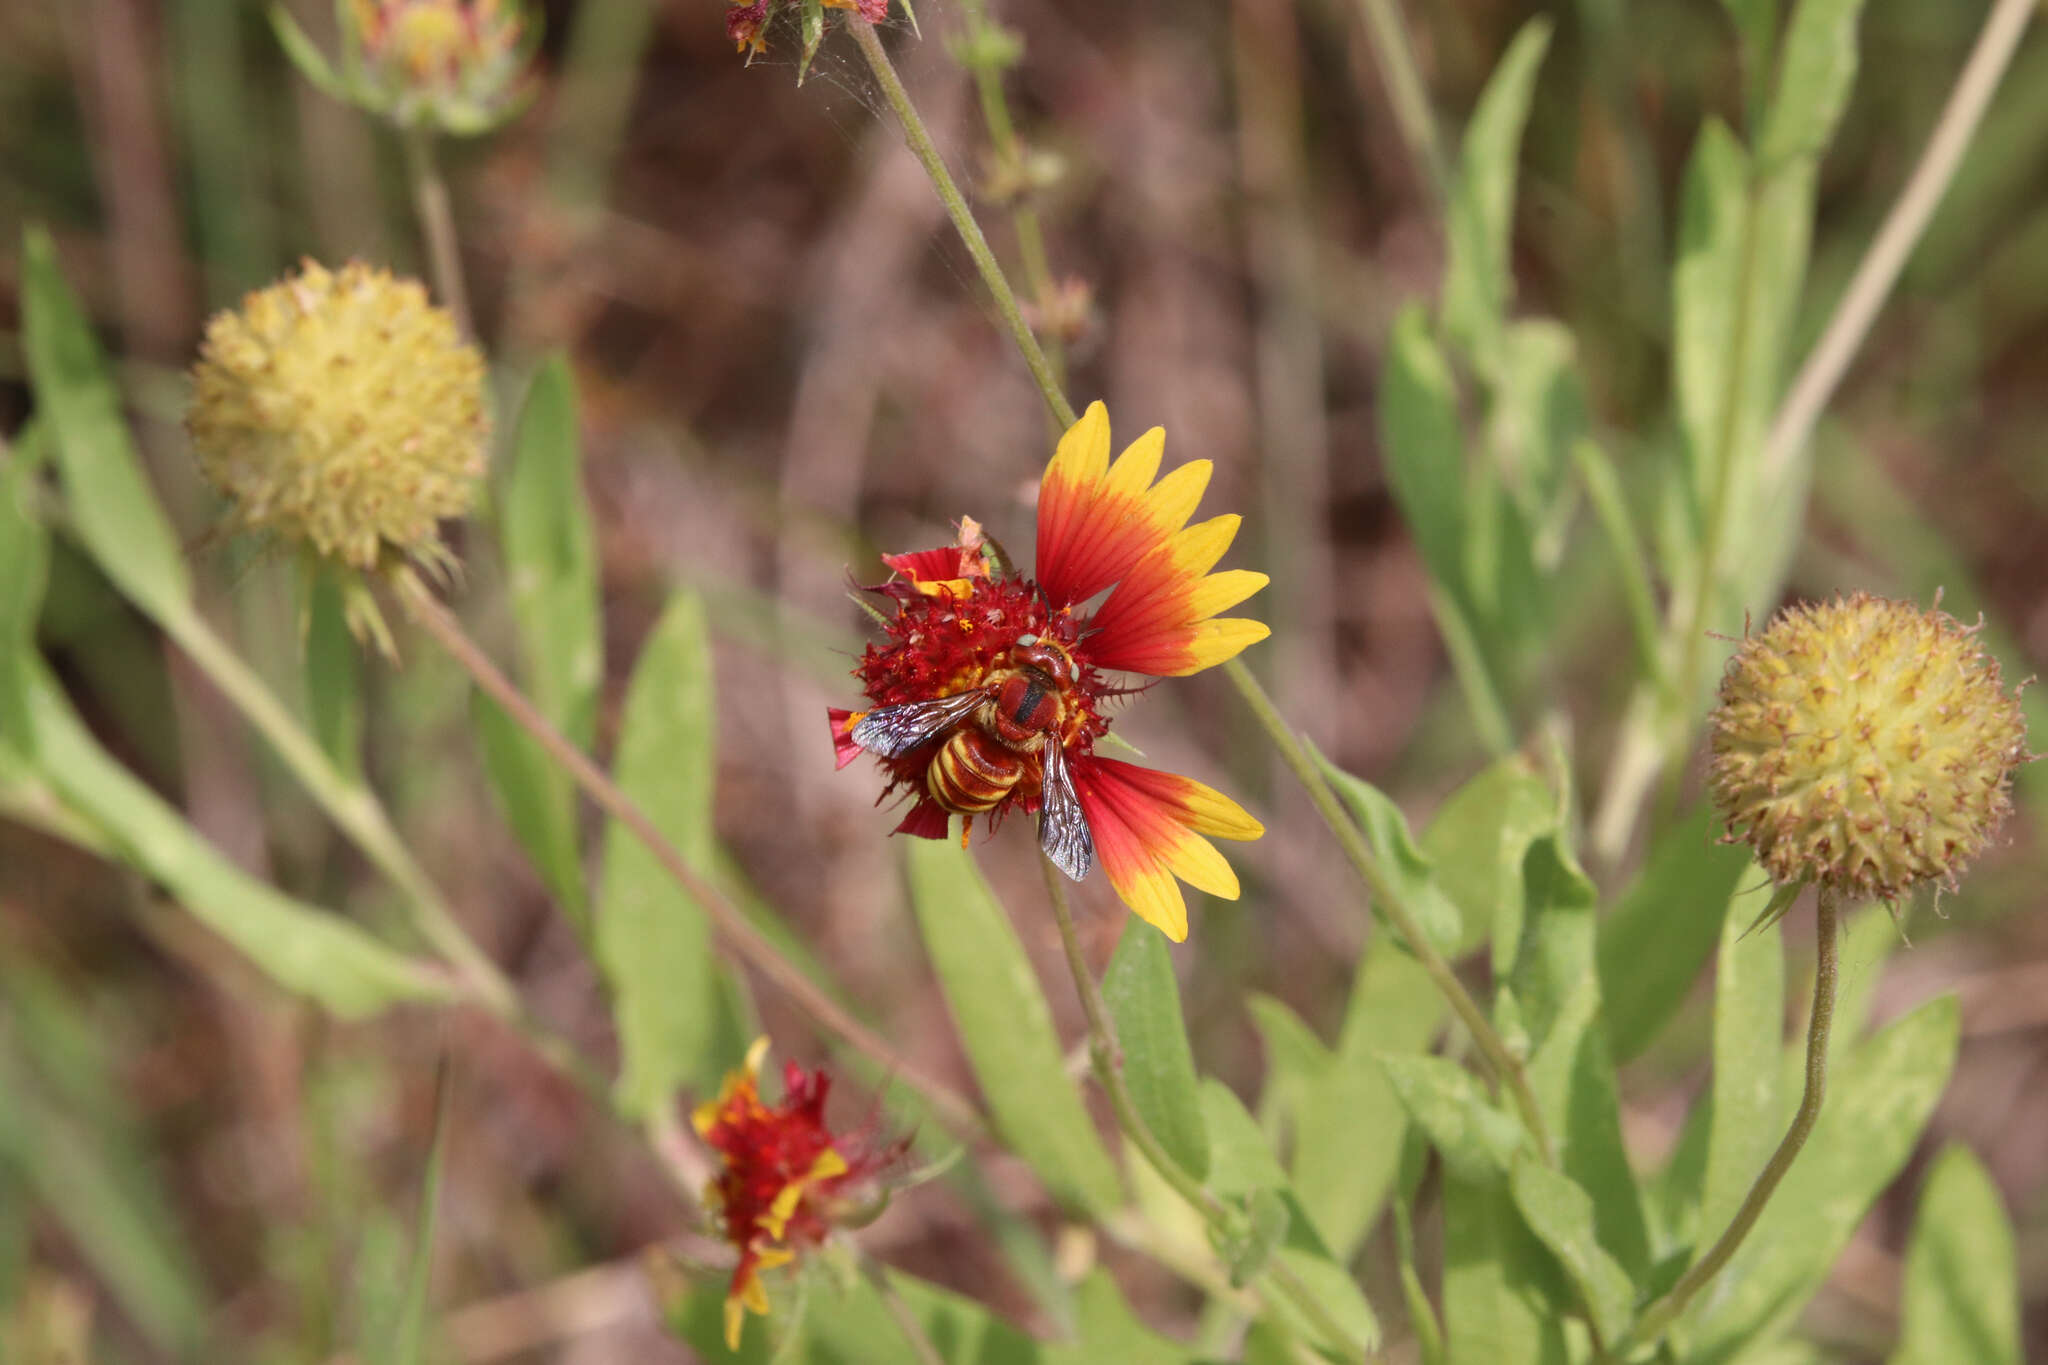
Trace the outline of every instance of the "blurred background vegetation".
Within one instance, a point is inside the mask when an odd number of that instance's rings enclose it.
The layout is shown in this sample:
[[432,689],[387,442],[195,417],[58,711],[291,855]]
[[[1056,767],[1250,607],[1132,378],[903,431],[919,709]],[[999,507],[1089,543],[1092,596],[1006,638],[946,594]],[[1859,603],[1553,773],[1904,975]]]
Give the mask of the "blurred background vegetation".
[[[875,552],[929,545],[962,512],[1019,541],[1050,436],[1041,402],[855,55],[831,39],[800,89],[789,40],[750,67],[732,53],[718,0],[552,0],[528,114],[447,156],[474,308],[497,365],[502,430],[539,358],[565,350],[577,376],[606,613],[605,752],[630,664],[672,584],[702,592],[717,642],[718,828],[735,877],[781,908],[883,1031],[934,1072],[969,1083],[915,939],[871,781],[834,778],[823,708],[847,702],[862,625],[842,589],[880,576]],[[151,1360],[151,1325],[205,1315],[239,1360],[322,1360],[362,1322],[395,1312],[433,1123],[435,1058],[449,1054],[457,1081],[434,1291],[454,1360],[690,1360],[665,1335],[638,1253],[660,1242],[691,1256],[690,1219],[644,1154],[494,1025],[411,1012],[344,1027],[278,993],[132,873],[17,825],[0,824],[0,1360],[73,1360],[30,1344],[92,1339],[96,1360]],[[924,0],[890,40],[943,149],[976,184],[998,252],[1017,251],[1008,193],[1026,169],[1052,275],[1066,290],[1069,390],[1106,399],[1123,435],[1164,424],[1171,458],[1216,460],[1215,506],[1248,512],[1237,563],[1274,574],[1257,606],[1277,635],[1252,657],[1287,713],[1339,763],[1393,793],[1416,822],[1488,757],[1461,699],[1379,455],[1375,383],[1396,311],[1435,290],[1446,257],[1436,192],[1401,138],[1354,0],[1011,0],[991,7],[1023,45],[1007,84],[1029,167],[993,151],[970,74],[947,54],[986,10],[985,0]],[[0,0],[0,431],[30,411],[12,295],[23,223],[43,222],[112,353],[155,481],[173,507],[207,607],[261,664],[296,654],[296,614],[286,559],[218,538],[178,424],[202,320],[305,256],[426,271],[394,139],[293,73],[255,0]],[[2009,677],[2042,669],[2048,638],[2048,34],[2032,34],[1823,431],[1793,592],[1864,588],[1985,616]],[[1639,502],[1647,461],[1670,446],[1670,277],[1680,175],[1703,117],[1746,123],[1738,46],[1725,9],[1709,0],[1440,0],[1405,13],[1439,121],[1455,132],[1516,30],[1539,11],[1557,22],[1532,103],[1512,238],[1517,307],[1567,324],[1594,428]],[[1846,1360],[1876,1359],[1895,1334],[1899,1258],[1927,1153],[1959,1140],[1983,1157],[2016,1219],[2028,1342],[2048,1358],[2048,869],[2040,805],[2024,802],[2005,843],[1882,964],[1876,1018],[1957,989],[1965,1044],[1922,1154],[1863,1225],[1806,1320]],[[42,645],[101,739],[242,865],[320,902],[388,920],[387,893],[197,675],[82,557],[57,547]],[[1149,694],[1118,725],[1157,765],[1235,784],[1271,831],[1242,854],[1247,900],[1196,906],[1191,951],[1176,953],[1197,1056],[1246,1089],[1263,1067],[1244,995],[1270,992],[1328,1034],[1365,929],[1337,854],[1213,677]],[[428,649],[370,670],[369,768],[472,930],[549,1020],[602,1054],[610,1028],[589,966],[491,803],[469,738],[466,682]],[[1792,351],[1803,353],[1910,167],[1982,17],[1982,5],[1869,0],[1854,99],[1822,168],[1812,268]],[[1633,671],[1624,603],[1584,518],[1532,680],[1588,789],[1602,774]],[[1032,1320],[1033,1302],[955,1191],[920,1188],[873,1234],[889,1259]],[[1706,984],[1623,1078],[1625,1131],[1640,1165],[1665,1156],[1704,1075]],[[500,647],[512,630],[489,537],[458,541],[469,620]],[[1190,1309],[1170,1279],[1137,1261],[1121,1268],[1140,1314],[1172,1328]],[[1035,904],[1034,852],[1021,837],[983,851],[990,878]],[[1098,962],[1125,919],[1100,878],[1081,895]],[[785,1054],[816,1056],[802,1023],[768,992],[759,1003]],[[1051,921],[1021,913],[1025,946],[1058,979]],[[1003,1202],[1026,1206],[1039,1189],[1000,1161],[987,1174]],[[332,33],[323,0],[290,0],[309,32]],[[1367,1287],[1384,1291],[1387,1255],[1366,1252]]]

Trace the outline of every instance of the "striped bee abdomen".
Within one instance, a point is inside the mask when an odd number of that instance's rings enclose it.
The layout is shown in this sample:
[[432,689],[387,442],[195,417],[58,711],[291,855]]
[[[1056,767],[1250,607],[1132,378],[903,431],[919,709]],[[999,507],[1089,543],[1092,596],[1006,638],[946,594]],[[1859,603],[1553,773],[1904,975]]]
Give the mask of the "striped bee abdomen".
[[937,752],[927,772],[927,788],[933,800],[948,811],[972,816],[992,809],[1011,793],[1022,775],[1025,756],[971,723],[957,730]]

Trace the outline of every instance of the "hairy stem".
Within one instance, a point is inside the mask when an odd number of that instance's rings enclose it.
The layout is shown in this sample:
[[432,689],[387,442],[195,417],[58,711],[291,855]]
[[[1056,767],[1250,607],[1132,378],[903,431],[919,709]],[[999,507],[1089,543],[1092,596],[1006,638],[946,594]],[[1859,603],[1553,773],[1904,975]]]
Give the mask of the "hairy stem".
[[407,170],[436,289],[465,338],[474,338],[475,332],[459,256],[457,236],[447,184],[440,173],[430,128],[412,127],[401,132]]
[[854,16],[846,23],[901,125],[907,145],[923,166],[992,297],[1007,330],[1018,347],[1054,416],[1064,426],[1071,426],[1077,417],[1045,352],[1025,320],[1012,286],[996,259],[968,203],[953,178],[891,62],[873,25]]
[[[1229,1233],[1235,1221],[1230,1210],[1167,1152],[1137,1109],[1122,1072],[1122,1055],[1099,986],[1085,958],[1067,896],[1064,875],[1047,859],[1041,859],[1041,868],[1067,960],[1087,1022],[1091,1068],[1109,1100],[1119,1129],[1168,1185],[1201,1216],[1213,1232]],[[1293,1270],[1279,1259],[1269,1260],[1262,1272],[1316,1331],[1354,1361],[1368,1358]]]
[[1766,437],[1762,462],[1765,480],[1776,480],[1805,444],[1818,417],[1835,390],[1951,182],[2036,6],[2036,0],[1998,0],[1986,21],[1915,168],[1860,263],[1819,341],[1801,368]]
[[1344,855],[1409,948],[1470,1033],[1496,1083],[1505,1088],[1546,1163],[1555,1165],[1555,1154],[1546,1123],[1521,1065],[1443,956],[1428,939],[1397,884],[1389,877],[1298,737],[1292,731],[1254,675],[1238,658],[1224,664],[1225,671],[1336,839]]
[[965,1140],[984,1136],[988,1125],[973,1104],[920,1069],[828,995],[786,957],[678,850],[640,806],[558,729],[503,674],[417,576],[405,574],[393,580],[409,616],[577,782],[598,806],[630,830],[650,851],[674,881],[704,909],[733,953],[765,976],[820,1025],[894,1074],[926,1100],[937,1118]]
[[1797,1111],[1777,1150],[1759,1174],[1727,1228],[1709,1251],[1690,1267],[1669,1292],[1645,1311],[1619,1353],[1626,1356],[1633,1348],[1653,1343],[1695,1297],[1728,1263],[1753,1228],[1763,1210],[1808,1139],[1821,1110],[1825,1094],[1829,1043],[1838,983],[1838,937],[1837,906],[1832,892],[1822,887],[1817,898],[1817,958],[1813,998],[1807,1034],[1804,1091]]

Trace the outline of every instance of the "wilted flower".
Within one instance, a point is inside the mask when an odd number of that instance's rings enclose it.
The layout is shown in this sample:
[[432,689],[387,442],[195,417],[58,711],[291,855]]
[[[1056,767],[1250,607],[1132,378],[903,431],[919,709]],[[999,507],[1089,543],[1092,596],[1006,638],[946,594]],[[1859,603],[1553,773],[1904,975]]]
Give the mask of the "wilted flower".
[[445,559],[437,522],[468,513],[483,469],[489,425],[483,398],[484,363],[446,311],[430,304],[422,285],[355,262],[335,274],[308,260],[298,274],[247,296],[239,310],[224,311],[210,320],[193,378],[195,393],[186,426],[205,477],[229,500],[234,525],[305,543],[327,558],[365,572],[407,558],[435,564]]
[[[739,51],[747,54],[748,62],[766,50],[768,25],[785,10],[796,10],[799,17],[797,27],[802,35],[803,47],[800,59],[800,73],[807,72],[822,40],[824,11],[828,9],[845,10],[872,24],[884,23],[888,18],[891,0],[728,0],[726,19],[727,34]],[[908,0],[902,0],[906,15],[910,12]]]
[[273,15],[282,44],[302,73],[328,93],[407,127],[430,125],[464,136],[489,131],[520,111],[527,96],[520,80],[538,42],[538,29],[519,0],[347,0],[340,8],[344,52],[338,73],[280,8]]
[[[1165,433],[1155,427],[1111,462],[1107,411],[1096,402],[1063,437],[1040,485],[1035,581],[1013,572],[969,520],[956,546],[883,558],[900,577],[876,589],[897,603],[883,647],[869,646],[856,670],[872,709],[829,712],[840,767],[867,749],[882,760],[890,792],[905,791],[913,801],[897,832],[942,839],[953,815],[987,815],[991,829],[1015,807],[1038,813],[1041,849],[1071,877],[1081,879],[1097,855],[1125,904],[1177,942],[1187,934],[1186,908],[1176,877],[1216,896],[1236,898],[1239,880],[1206,836],[1252,840],[1264,829],[1235,802],[1195,780],[1100,756],[1094,746],[1110,729],[1103,703],[1132,689],[1112,685],[1109,672],[1181,677],[1223,662],[1270,633],[1261,622],[1216,616],[1266,585],[1266,575],[1242,569],[1210,573],[1233,539],[1242,518],[1229,514],[1187,526],[1212,472],[1209,461],[1190,462],[1157,480]],[[1085,605],[1107,589],[1109,596],[1090,612]]]
[[739,1254],[725,1303],[725,1336],[729,1348],[737,1349],[747,1311],[764,1316],[770,1307],[759,1272],[791,1262],[800,1250],[820,1244],[833,1226],[866,1220],[885,1193],[880,1178],[903,1157],[907,1142],[874,1143],[872,1135],[832,1133],[823,1112],[831,1080],[822,1070],[807,1073],[794,1062],[785,1063],[783,1100],[772,1108],[760,1099],[757,1078],[770,1041],[763,1036],[750,1047],[743,1070],[729,1073],[717,1099],[703,1103],[692,1113],[695,1130],[723,1159],[723,1167],[706,1188],[706,1203],[716,1209],[724,1234]]
[[1781,886],[1809,880],[1830,891],[1894,902],[1922,882],[1950,883],[1985,846],[2010,809],[2009,781],[2025,753],[2024,724],[2017,698],[2003,691],[1998,664],[1980,650],[1975,633],[1939,612],[1859,594],[1845,600],[1788,607],[1761,633],[1747,638],[1728,666],[1712,721],[1710,790],[1734,837],[1751,844],[1760,863]]

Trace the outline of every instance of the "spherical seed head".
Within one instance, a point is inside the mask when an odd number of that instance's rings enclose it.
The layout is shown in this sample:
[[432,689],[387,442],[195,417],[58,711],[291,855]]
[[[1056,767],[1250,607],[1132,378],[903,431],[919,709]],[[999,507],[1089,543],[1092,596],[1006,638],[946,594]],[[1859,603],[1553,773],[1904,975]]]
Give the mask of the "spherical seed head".
[[1862,595],[1787,608],[1762,633],[1747,637],[1726,670],[1711,723],[1710,790],[1733,838],[1746,842],[1775,881],[1783,885],[1802,879],[1856,898],[1895,901],[1923,881],[1952,885],[1967,862],[1983,849],[2010,809],[2010,777],[2025,754],[2024,723],[2016,696],[2003,690],[1997,663],[1979,649],[1976,634],[1942,613]]
[[235,525],[309,543],[322,554],[364,571],[392,556],[435,561],[444,556],[436,524],[469,512],[484,466],[489,426],[483,403],[484,362],[444,310],[430,304],[422,285],[355,262],[334,274],[308,260],[298,274],[246,297],[239,311],[223,311],[210,321],[194,376],[195,396],[186,424],[202,471],[230,502]]

